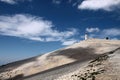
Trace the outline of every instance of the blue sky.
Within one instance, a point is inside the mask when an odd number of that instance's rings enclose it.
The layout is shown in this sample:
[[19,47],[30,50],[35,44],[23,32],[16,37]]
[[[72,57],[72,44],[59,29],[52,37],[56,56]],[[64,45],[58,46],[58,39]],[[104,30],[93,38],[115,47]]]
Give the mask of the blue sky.
[[6,64],[6,63],[26,58],[43,54],[47,52],[55,50],[72,44],[78,42],[82,40],[84,40],[84,33],[86,32],[88,33],[90,38],[104,38],[107,36],[111,38],[112,39],[120,39],[120,0],[0,0],[0,64]]

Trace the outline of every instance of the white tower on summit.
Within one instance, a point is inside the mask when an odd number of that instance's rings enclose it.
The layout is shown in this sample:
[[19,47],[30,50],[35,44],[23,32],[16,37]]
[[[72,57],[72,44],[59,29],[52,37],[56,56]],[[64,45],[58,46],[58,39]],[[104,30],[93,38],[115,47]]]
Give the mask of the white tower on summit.
[[88,33],[85,33],[85,40],[89,39],[88,38]]

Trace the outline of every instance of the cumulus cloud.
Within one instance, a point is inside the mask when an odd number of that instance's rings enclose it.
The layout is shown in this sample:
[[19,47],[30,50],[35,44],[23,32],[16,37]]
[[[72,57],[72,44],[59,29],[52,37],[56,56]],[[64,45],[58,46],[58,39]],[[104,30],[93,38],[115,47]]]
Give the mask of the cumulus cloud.
[[[15,4],[19,1],[26,1],[24,0],[0,0],[2,2],[4,2],[10,4]],[[28,1],[32,1],[30,0],[25,0]]]
[[83,9],[96,10],[102,9],[103,10],[110,11],[114,9],[114,8],[119,6],[120,4],[120,0],[85,0],[80,4],[78,5],[78,9]]
[[90,33],[95,32],[99,32],[101,30],[98,28],[94,28],[90,27],[92,28],[86,28],[86,31]]
[[29,39],[29,40],[42,41],[46,42],[51,41],[59,41],[63,42],[61,41],[69,39],[68,40],[73,36],[76,35],[77,31],[76,29],[72,28],[71,28],[66,31],[59,31],[55,29],[53,29],[54,26],[52,22],[47,20],[45,20],[42,18],[29,15],[17,14],[18,15],[8,16],[0,16],[0,35],[15,36],[17,37]]

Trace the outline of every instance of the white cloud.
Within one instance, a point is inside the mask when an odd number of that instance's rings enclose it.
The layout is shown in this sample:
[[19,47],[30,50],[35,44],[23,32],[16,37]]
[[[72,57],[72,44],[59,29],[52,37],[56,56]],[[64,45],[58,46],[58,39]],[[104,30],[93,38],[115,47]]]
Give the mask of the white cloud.
[[17,14],[18,15],[10,16],[0,16],[0,35],[15,36],[17,37],[29,39],[29,40],[42,41],[46,42],[51,41],[59,41],[63,42],[61,41],[66,40],[77,34],[77,30],[73,28],[69,29],[66,31],[61,31],[61,32],[55,29],[53,29],[53,25],[54,26],[51,21],[45,20],[39,17],[37,17],[29,15]]
[[119,29],[115,28],[111,28],[109,29],[105,29],[102,31],[102,35],[103,34],[107,36],[120,36],[120,29],[118,28]]
[[[26,1],[24,0],[0,0],[2,2],[4,2],[10,4],[15,4],[19,1]],[[32,1],[30,0],[25,0],[28,1]]]
[[71,40],[67,40],[63,41],[62,45],[71,45],[79,41],[76,40],[74,39]]
[[14,0],[0,0],[1,2],[5,2],[11,4],[15,4],[17,2]]
[[61,0],[53,0],[51,1],[55,4],[59,4],[63,1]]
[[79,9],[83,9],[96,10],[102,9],[103,10],[109,11],[114,10],[112,9],[118,6],[120,6],[120,0],[85,0],[80,4],[78,6]]
[[[115,39],[113,40],[118,39],[119,39],[120,35],[120,28],[115,28],[101,29],[101,31],[98,27],[98,29],[96,28],[92,29],[90,28],[86,28],[86,31],[90,33],[88,34],[89,38],[101,38],[102,39],[108,37],[111,39]],[[83,40],[84,36],[84,35],[82,35],[81,37]],[[92,32],[96,32],[97,33],[92,33]]]
[[86,31],[90,33],[93,32],[99,32],[101,30],[98,28],[86,28]]
[[72,4],[73,7],[77,5],[79,3],[76,2]]

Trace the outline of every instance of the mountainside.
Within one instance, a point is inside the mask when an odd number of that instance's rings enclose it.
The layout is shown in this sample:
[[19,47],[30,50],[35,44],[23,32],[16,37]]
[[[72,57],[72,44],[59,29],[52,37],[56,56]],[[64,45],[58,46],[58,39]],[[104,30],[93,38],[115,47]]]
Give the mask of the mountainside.
[[62,49],[58,50],[39,56],[24,60],[8,64],[9,65],[1,66],[0,69],[0,79],[3,80],[7,79],[12,80],[120,80],[119,74],[120,72],[120,68],[119,70],[120,65],[119,60],[120,62],[120,41],[118,40],[113,40],[95,39],[89,39],[91,40],[80,41],[82,42],[78,43],[75,44]]

